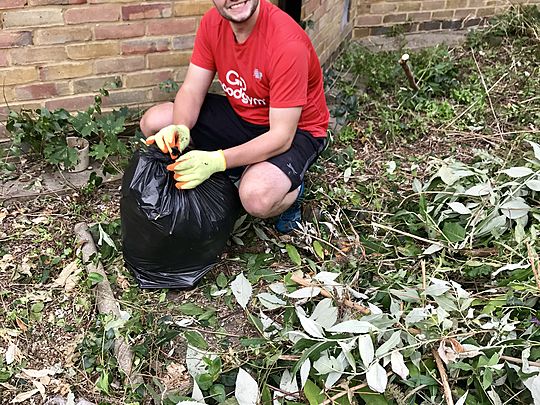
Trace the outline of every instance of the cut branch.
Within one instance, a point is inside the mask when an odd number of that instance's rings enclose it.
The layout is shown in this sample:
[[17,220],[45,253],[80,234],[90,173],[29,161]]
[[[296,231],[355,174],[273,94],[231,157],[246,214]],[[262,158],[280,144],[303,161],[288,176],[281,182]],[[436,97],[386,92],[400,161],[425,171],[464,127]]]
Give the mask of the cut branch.
[[[311,283],[307,280],[296,274],[292,274],[291,280],[300,285],[306,287],[315,287],[320,288],[322,296],[329,298],[335,298],[330,292],[319,286],[315,284]],[[370,314],[370,310],[362,305],[355,303],[347,299],[342,301],[344,305],[351,308],[356,310],[365,315]]]
[[[86,223],[82,222],[75,225],[74,231],[78,242],[80,244],[84,262],[88,273],[97,273],[102,276],[102,280],[95,286],[96,298],[96,305],[99,313],[112,315],[119,319],[121,317],[119,304],[115,298],[106,274],[100,261],[95,259],[98,252],[92,237],[89,231]],[[139,384],[143,382],[141,376],[133,373],[133,353],[130,346],[122,337],[117,337],[114,343],[114,352],[118,362],[119,367],[125,375],[130,384]]]
[[409,65],[408,66],[409,55],[407,54],[403,54],[399,62],[401,66],[404,71],[407,78],[411,87],[416,91],[420,90],[419,89]]
[[454,403],[451,391],[449,384],[448,379],[443,362],[438,353],[436,349],[432,349],[432,353],[434,357],[436,364],[438,370],[441,378],[441,383],[443,387],[444,394],[445,400],[447,405],[454,405]]

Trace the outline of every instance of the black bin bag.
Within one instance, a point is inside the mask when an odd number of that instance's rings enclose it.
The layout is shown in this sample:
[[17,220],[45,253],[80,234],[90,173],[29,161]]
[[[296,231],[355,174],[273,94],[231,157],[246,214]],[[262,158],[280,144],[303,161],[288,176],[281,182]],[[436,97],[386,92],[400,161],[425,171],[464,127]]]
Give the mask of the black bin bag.
[[172,172],[167,170],[166,166],[173,162],[168,155],[163,153],[154,146],[147,150],[136,152],[124,174],[122,182],[122,194],[120,207],[124,262],[127,267],[133,274],[141,288],[160,288],[183,289],[193,288],[206,273],[214,266],[225,247],[241,208],[237,189],[225,173],[217,173],[192,190],[177,190]]

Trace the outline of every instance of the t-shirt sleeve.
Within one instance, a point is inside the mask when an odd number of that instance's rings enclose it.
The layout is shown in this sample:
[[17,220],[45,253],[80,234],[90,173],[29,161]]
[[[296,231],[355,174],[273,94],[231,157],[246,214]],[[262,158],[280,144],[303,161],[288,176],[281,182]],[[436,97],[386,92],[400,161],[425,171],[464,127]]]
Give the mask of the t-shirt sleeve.
[[216,69],[214,60],[213,53],[210,46],[210,40],[208,26],[208,16],[206,15],[201,19],[201,23],[197,31],[195,40],[194,47],[191,58],[191,63],[208,70],[215,71]]
[[309,54],[307,47],[300,41],[291,41],[276,50],[272,59],[272,76],[270,80],[270,107],[279,108],[284,108],[297,107],[305,105],[307,101]]

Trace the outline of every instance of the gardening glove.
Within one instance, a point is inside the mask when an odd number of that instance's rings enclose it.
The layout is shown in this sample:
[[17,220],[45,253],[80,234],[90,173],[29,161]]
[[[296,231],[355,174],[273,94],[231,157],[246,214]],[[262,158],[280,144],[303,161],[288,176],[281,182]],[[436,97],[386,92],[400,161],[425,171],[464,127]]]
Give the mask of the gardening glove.
[[217,172],[223,172],[226,168],[226,161],[222,150],[210,152],[205,151],[193,150],[183,155],[174,163],[167,166],[167,169],[175,172],[174,178],[177,182],[175,186],[179,189],[193,189],[209,178],[213,174]]
[[[172,159],[176,159],[179,155],[188,145],[190,141],[190,133],[189,128],[184,125],[169,125],[158,132],[154,135],[147,138],[146,143],[147,145],[156,144],[163,153],[169,153]],[[178,150],[173,150],[174,147]]]

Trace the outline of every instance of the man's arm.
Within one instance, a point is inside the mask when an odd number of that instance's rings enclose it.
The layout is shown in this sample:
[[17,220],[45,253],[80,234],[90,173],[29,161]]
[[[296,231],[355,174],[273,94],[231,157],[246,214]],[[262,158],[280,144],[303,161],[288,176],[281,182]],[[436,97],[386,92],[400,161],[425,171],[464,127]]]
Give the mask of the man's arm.
[[205,69],[190,63],[185,79],[176,95],[174,104],[173,119],[173,124],[182,124],[191,129],[195,124],[198,118],[202,104],[209,88],[215,75],[214,71]]
[[225,157],[227,168],[232,168],[260,162],[284,152],[290,148],[296,132],[298,122],[302,111],[302,107],[294,107],[290,108],[270,108],[269,118],[270,124],[270,130],[248,142],[243,144],[223,151]]

